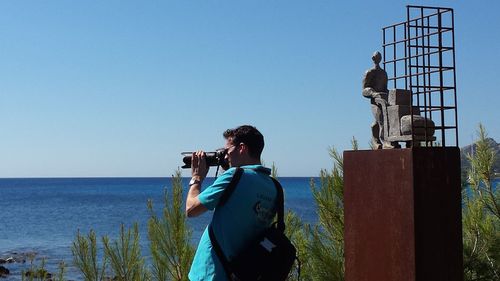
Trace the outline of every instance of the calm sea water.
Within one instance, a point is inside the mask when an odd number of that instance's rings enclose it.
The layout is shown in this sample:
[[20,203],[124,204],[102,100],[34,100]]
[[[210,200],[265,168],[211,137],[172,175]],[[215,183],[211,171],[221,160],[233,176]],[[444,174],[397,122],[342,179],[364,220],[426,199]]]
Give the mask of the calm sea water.
[[[171,178],[59,178],[53,179],[45,178],[43,179],[0,179],[0,258],[4,258],[16,253],[36,252],[37,259],[45,258],[48,270],[56,273],[59,262],[64,261],[69,265],[66,277],[75,280],[80,280],[77,270],[72,266],[71,245],[78,230],[86,235],[91,228],[100,236],[107,235],[112,239],[118,237],[121,223],[130,228],[136,221],[139,225],[143,255],[148,256],[147,221],[149,214],[147,207],[147,200],[152,199],[156,212],[163,208],[165,191],[172,187]],[[285,190],[285,208],[293,210],[306,222],[316,222],[316,212],[313,198],[310,189],[311,178],[279,178]],[[212,214],[208,213],[196,218],[189,219],[189,224],[193,231],[193,244],[197,243]],[[20,280],[19,273],[30,265],[16,263],[5,266],[12,272],[8,280]],[[214,179],[207,178],[204,185],[209,185]],[[189,179],[184,179],[184,187]]]

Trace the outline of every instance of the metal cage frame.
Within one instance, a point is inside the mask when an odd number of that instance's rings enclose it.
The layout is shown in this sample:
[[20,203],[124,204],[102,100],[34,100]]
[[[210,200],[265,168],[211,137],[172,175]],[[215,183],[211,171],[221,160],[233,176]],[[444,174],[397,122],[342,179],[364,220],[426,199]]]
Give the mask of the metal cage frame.
[[[411,134],[413,140],[415,129],[424,128],[425,134],[425,146],[458,146],[458,127],[455,58],[454,13],[453,8],[419,6],[408,5],[406,11],[406,21],[401,22],[382,28],[383,68],[388,74],[388,83],[395,88],[403,88],[411,91],[411,102],[412,106],[410,110],[412,130]],[[427,136],[427,120],[422,127],[414,124],[413,107],[417,108],[424,117],[433,121],[437,143]],[[449,141],[454,138],[454,143]]]

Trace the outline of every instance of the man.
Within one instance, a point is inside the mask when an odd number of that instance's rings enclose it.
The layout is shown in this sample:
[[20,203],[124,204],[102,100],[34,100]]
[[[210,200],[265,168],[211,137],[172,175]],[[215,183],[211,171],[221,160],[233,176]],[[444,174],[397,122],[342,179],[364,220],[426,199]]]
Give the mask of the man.
[[[201,185],[207,174],[208,170],[205,159],[205,153],[201,150],[192,154],[192,177],[186,203],[186,212],[188,217],[197,216],[209,210],[215,210],[211,223],[216,238],[225,256],[230,260],[251,241],[270,226],[276,212],[276,189],[270,176],[271,170],[262,166],[260,158],[264,145],[264,139],[261,133],[253,126],[244,125],[236,128],[227,130],[223,135],[226,141],[225,146],[226,158],[231,168],[218,177],[213,184],[201,192]],[[224,269],[212,247],[209,236],[207,226],[201,238],[188,276],[191,281],[208,280],[224,281],[228,280]],[[234,191],[228,201],[222,206],[217,208],[218,201],[229,184],[237,167],[241,167],[244,171]]]
[[371,99],[372,112],[375,120],[372,125],[372,144],[375,149],[388,148],[393,148],[393,144],[384,140],[384,122],[382,106],[387,107],[387,96],[389,92],[387,88],[388,78],[386,71],[380,67],[381,57],[382,59],[380,52],[375,52],[372,57],[374,65],[372,68],[366,71],[363,81],[363,89],[362,93],[364,97]]

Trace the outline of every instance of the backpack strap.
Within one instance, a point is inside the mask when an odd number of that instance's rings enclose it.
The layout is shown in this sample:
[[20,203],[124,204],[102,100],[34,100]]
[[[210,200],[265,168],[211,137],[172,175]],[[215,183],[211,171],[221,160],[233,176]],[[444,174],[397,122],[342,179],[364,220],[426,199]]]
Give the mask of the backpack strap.
[[[220,246],[216,238],[211,223],[208,227],[209,236],[212,246],[212,247],[220,261],[228,278],[233,281],[239,280],[232,272],[229,263]],[[229,184],[226,188],[224,192],[218,202],[217,207],[219,207],[225,204],[234,191],[243,173],[243,169],[241,167],[237,167],[235,172]]]
[[285,232],[284,213],[284,198],[283,189],[281,185],[275,178],[271,177],[274,183],[277,193],[277,214],[278,218],[277,223],[277,227],[281,232]]
[[230,265],[219,244],[216,238],[211,224],[209,224],[208,228],[209,236],[212,246],[212,247],[220,261],[222,265],[227,277],[231,280],[233,281],[238,280],[237,278],[232,271],[230,267]]
[[227,201],[234,191],[243,173],[243,168],[239,167],[237,167],[235,172],[228,186],[225,190],[220,199],[219,200],[217,207],[224,205]]

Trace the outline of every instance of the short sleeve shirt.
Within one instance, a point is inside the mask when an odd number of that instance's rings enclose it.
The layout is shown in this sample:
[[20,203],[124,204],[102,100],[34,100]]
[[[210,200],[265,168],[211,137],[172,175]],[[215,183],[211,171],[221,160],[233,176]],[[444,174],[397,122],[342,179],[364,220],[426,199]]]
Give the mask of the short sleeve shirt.
[[[271,170],[260,165],[241,166],[244,171],[234,191],[225,204],[221,207],[217,207],[220,198],[229,184],[236,170],[235,168],[231,168],[217,178],[213,184],[201,192],[198,197],[201,203],[209,210],[215,210],[211,222],[215,236],[226,257],[230,260],[249,242],[259,235],[271,224],[276,212],[276,189],[270,175]],[[189,280],[194,281],[206,280],[227,281],[224,270],[211,245],[207,226],[200,240],[189,274]]]

